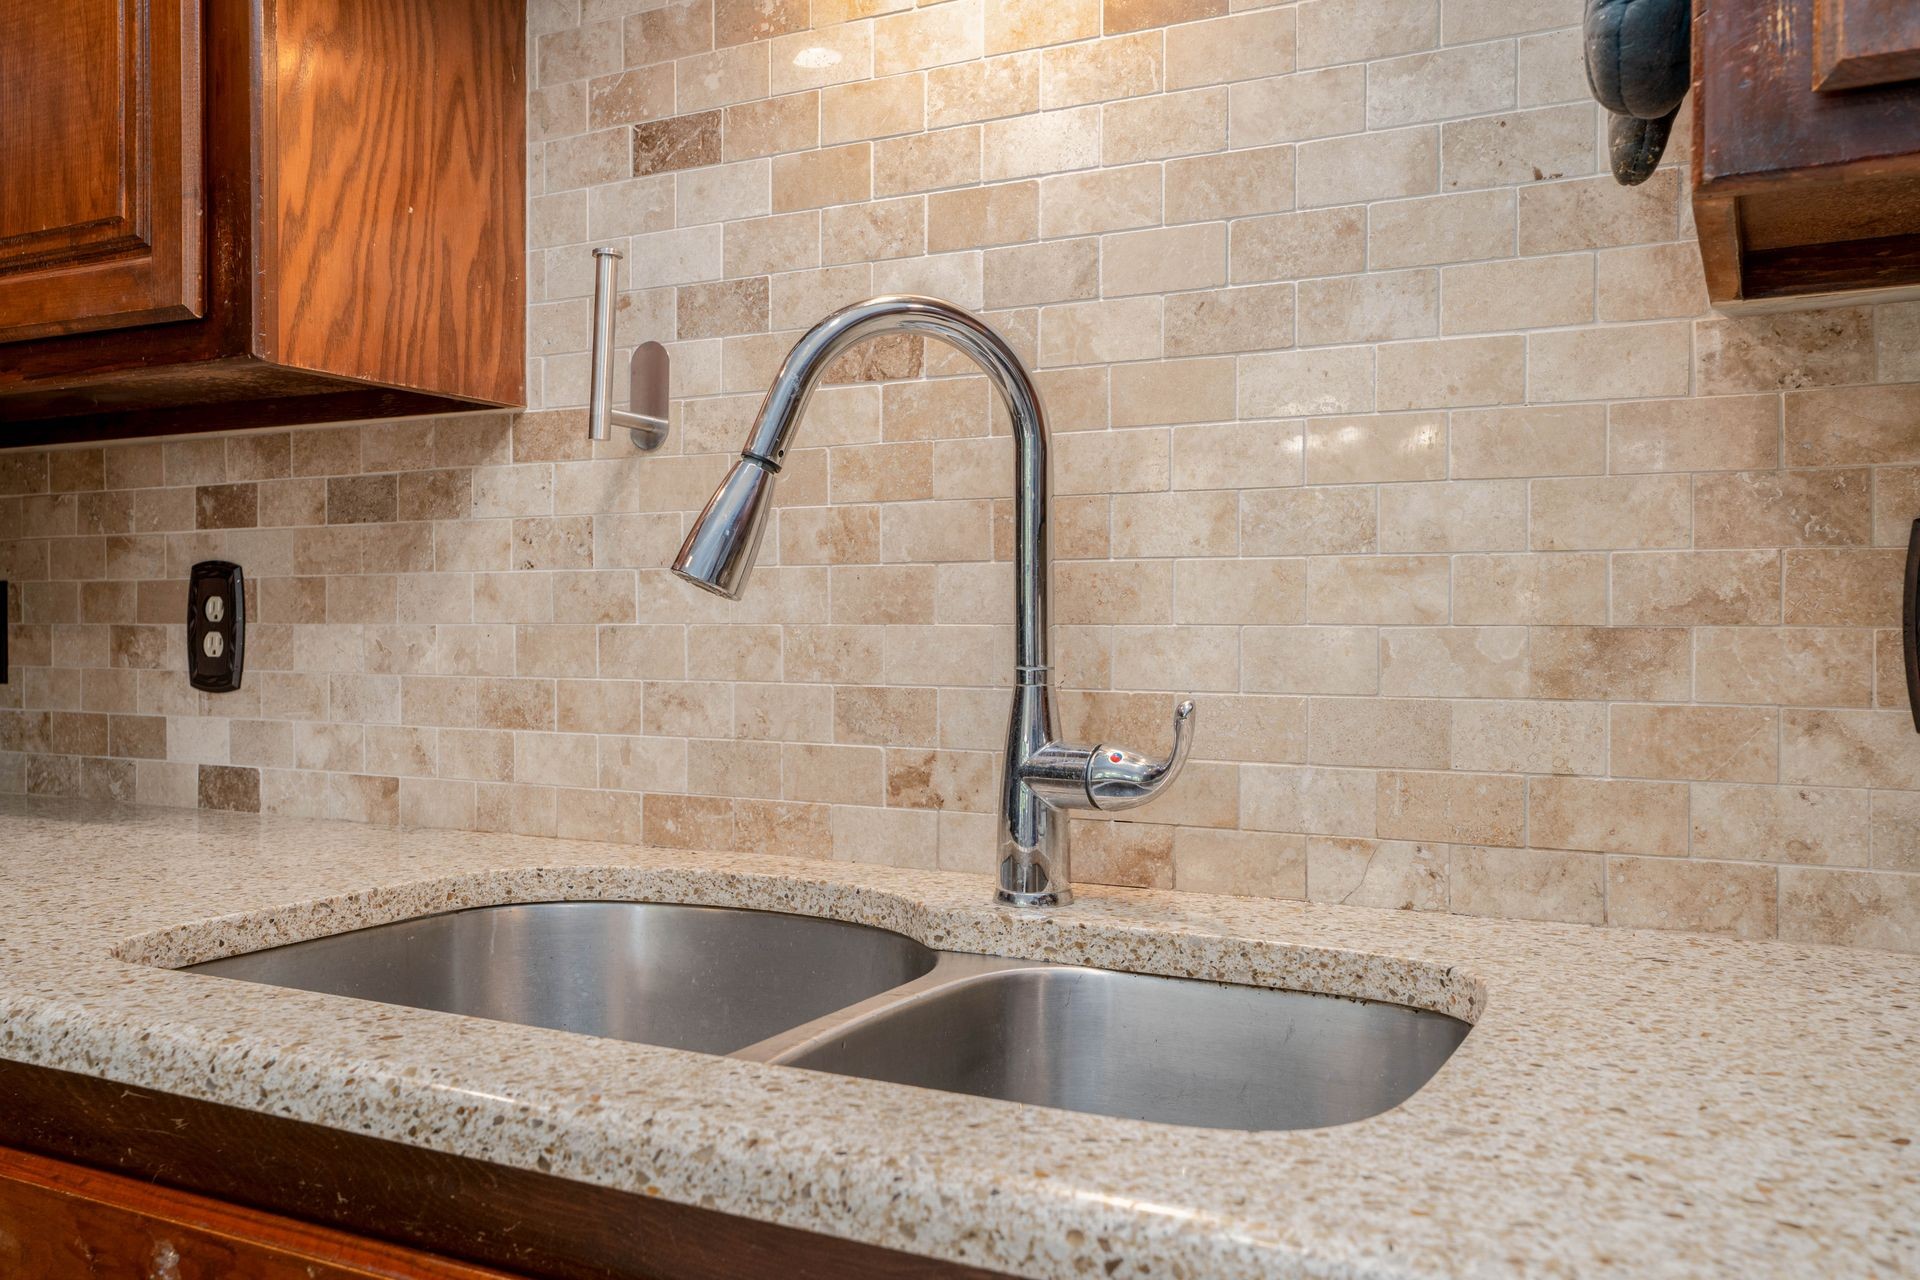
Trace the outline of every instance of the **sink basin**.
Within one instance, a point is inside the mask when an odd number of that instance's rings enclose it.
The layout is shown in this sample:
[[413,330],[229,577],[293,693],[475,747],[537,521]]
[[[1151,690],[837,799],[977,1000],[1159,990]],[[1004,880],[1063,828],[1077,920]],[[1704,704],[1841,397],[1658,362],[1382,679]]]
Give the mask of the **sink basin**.
[[197,973],[1075,1111],[1198,1127],[1249,1130],[1314,1128],[1367,1118],[1405,1101],[1436,1073],[1469,1031],[1469,1023],[1438,1013],[1379,1002],[934,950],[898,934],[866,926],[775,912],[636,902],[552,902],[477,908],[382,925],[190,966]]
[[726,1054],[919,977],[933,969],[938,953],[900,935],[861,925],[771,912],[634,902],[554,902],[477,908],[383,925],[194,965],[198,973],[649,1044]]
[[786,1065],[1083,1112],[1199,1127],[1251,1130],[1314,1128],[1362,1119],[1397,1106],[1427,1082],[1464,1038],[1469,1024],[1441,1014],[1378,1002],[1080,968],[1050,966],[1011,968],[933,987],[774,1058]]

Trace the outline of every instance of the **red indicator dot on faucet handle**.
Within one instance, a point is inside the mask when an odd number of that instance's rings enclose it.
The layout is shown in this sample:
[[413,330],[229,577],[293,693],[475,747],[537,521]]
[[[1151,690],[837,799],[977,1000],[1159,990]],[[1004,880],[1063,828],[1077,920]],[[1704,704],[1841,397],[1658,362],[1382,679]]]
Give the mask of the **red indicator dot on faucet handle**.
[[1109,756],[1110,762],[1118,763],[1122,761],[1122,755],[1117,752],[1112,752]]

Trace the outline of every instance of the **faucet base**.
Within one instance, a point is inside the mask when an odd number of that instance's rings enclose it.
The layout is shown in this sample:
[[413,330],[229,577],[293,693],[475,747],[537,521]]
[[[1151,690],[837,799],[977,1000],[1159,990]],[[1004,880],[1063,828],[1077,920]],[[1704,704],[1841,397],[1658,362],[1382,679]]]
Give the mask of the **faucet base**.
[[1072,895],[1069,889],[1063,887],[1059,889],[1034,893],[1018,892],[1002,888],[996,889],[995,900],[997,904],[1023,908],[1043,908],[1062,907],[1072,904]]

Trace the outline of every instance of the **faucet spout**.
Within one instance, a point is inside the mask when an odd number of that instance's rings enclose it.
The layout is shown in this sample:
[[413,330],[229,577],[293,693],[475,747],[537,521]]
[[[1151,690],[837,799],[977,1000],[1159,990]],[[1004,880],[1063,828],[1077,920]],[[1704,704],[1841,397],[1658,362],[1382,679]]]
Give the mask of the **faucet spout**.
[[744,590],[771,510],[774,486],[813,391],[836,357],[862,341],[897,333],[921,334],[955,346],[982,368],[1009,408],[1015,443],[1015,661],[1013,701],[1001,778],[998,901],[1017,906],[1058,906],[1070,902],[1067,808],[1127,808],[1165,790],[1184,763],[1189,703],[1177,715],[1175,750],[1164,764],[1151,764],[1122,749],[1098,748],[1107,755],[1095,760],[1094,749],[1054,741],[1054,700],[1049,671],[1049,440],[1042,404],[1027,369],[1003,337],[977,317],[951,303],[927,297],[901,295],[875,298],[840,310],[815,325],[793,346],[768,392],[740,457],[695,521],[672,565],[674,573],[702,589],[736,600]]

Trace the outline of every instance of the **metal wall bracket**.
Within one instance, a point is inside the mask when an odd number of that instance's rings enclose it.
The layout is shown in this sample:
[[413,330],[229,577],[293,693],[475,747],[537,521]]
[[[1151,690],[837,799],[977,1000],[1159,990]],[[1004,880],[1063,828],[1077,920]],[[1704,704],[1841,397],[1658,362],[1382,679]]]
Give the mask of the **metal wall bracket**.
[[595,286],[593,300],[589,416],[589,436],[594,441],[609,441],[612,425],[628,427],[633,446],[644,451],[656,450],[667,438],[669,426],[669,357],[664,347],[654,340],[637,345],[629,363],[630,412],[612,408],[613,340],[616,270],[623,253],[612,248],[595,247]]

